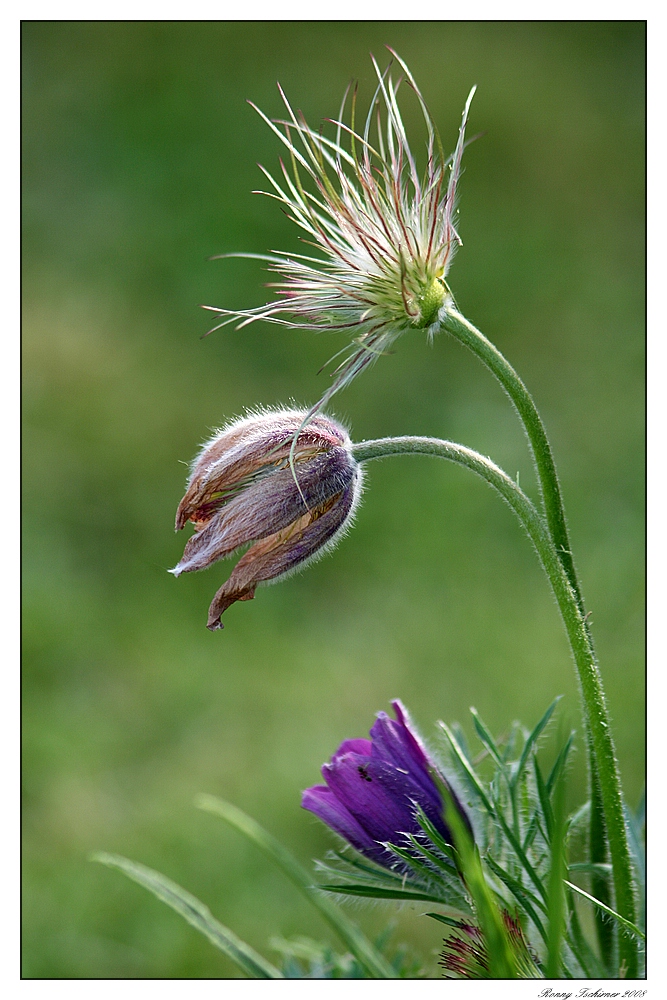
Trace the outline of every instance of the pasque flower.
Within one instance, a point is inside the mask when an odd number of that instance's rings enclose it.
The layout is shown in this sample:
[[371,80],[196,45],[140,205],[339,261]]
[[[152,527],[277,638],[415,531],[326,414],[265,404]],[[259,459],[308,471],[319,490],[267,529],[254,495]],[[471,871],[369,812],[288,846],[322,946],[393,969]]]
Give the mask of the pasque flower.
[[[426,751],[403,704],[397,699],[391,703],[397,720],[380,711],[370,733],[370,739],[345,740],[321,772],[327,784],[313,786],[302,793],[302,806],[317,816],[361,853],[381,865],[391,866],[393,858],[385,844],[401,845],[409,834],[420,835],[422,829],[418,820],[419,807],[449,844],[452,839],[443,818],[445,807],[435,776],[440,784],[449,787]],[[452,800],[469,830],[471,824],[453,791],[449,789]]]
[[348,432],[332,419],[319,413],[304,427],[305,410],[278,410],[256,413],[228,424],[206,443],[193,464],[187,490],[177,510],[176,530],[191,520],[197,532],[188,540],[181,561],[170,571],[173,575],[204,569],[250,542],[255,542],[241,558],[226,583],[218,590],[210,607],[207,628],[214,630],[222,628],[221,615],[233,602],[252,599],[258,583],[272,581],[298,570],[333,546],[350,524],[361,492],[362,472],[352,455]]
[[418,87],[405,63],[393,53],[420,105],[427,132],[427,160],[422,173],[410,148],[397,99],[401,80],[393,81],[389,68],[382,73],[373,59],[379,83],[363,126],[357,131],[356,87],[350,99],[350,125],[343,123],[350,87],[345,93],[333,139],[310,127],[300,112],[295,113],[281,89],[288,118],[272,120],[256,109],[289,150],[291,173],[281,159],[281,182],[261,167],[273,190],[264,193],[280,202],[291,220],[306,234],[303,241],[321,254],[225,254],[220,256],[258,257],[268,261],[280,280],[272,284],[278,298],[263,306],[243,311],[205,306],[222,318],[210,332],[238,320],[237,330],[258,320],[319,331],[345,332],[353,338],[333,376],[331,386],[311,412],[321,410],[331,396],[391,347],[396,338],[409,329],[423,329],[432,337],[452,300],[445,278],[460,240],[455,228],[455,198],[465,140],[465,127],[474,87],[467,100],[454,154],[446,158],[437,132]]

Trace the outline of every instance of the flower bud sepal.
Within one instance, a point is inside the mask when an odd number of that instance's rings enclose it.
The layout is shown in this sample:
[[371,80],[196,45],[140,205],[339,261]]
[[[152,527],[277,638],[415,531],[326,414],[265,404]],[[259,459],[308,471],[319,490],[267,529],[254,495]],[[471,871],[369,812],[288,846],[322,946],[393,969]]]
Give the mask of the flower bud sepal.
[[176,527],[178,531],[190,520],[196,527],[177,566],[169,572],[176,576],[205,568],[251,544],[210,604],[207,627],[212,631],[222,628],[221,615],[232,603],[253,599],[257,585],[275,581],[300,570],[332,548],[350,527],[362,490],[362,470],[352,453],[352,445],[346,429],[330,417],[299,410],[272,410],[252,414],[227,425],[206,443],[193,464],[186,492],[177,510]]

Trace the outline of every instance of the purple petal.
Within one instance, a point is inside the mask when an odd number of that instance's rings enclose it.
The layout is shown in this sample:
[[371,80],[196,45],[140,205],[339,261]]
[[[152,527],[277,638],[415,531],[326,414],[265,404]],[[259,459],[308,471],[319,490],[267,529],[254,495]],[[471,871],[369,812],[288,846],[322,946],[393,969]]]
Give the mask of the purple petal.
[[371,756],[372,744],[370,740],[363,738],[344,740],[343,742],[332,757],[332,761],[336,760],[340,757],[348,753],[355,753],[361,756],[365,756],[368,758]]
[[378,755],[386,759],[396,759],[397,765],[399,760],[403,762],[402,766],[408,763],[427,773],[433,763],[427,754],[424,747],[412,726],[411,719],[399,700],[395,700],[392,704],[397,716],[397,721],[393,720],[384,712],[378,713],[376,722],[371,729],[370,734],[374,744],[378,750]]
[[376,860],[386,856],[386,851],[370,837],[345,806],[341,803],[327,786],[318,785],[307,789],[302,793],[302,807],[316,815],[333,830],[346,840],[361,853]]
[[403,728],[406,742],[410,747],[416,759],[422,760],[425,766],[430,766],[432,763],[422,743],[413,726],[411,718],[407,710],[399,699],[395,699],[391,703],[396,715],[398,724]]
[[[403,788],[395,795],[399,782],[393,782],[384,772],[387,767],[359,755],[351,753],[344,755],[322,769],[327,784],[336,797],[356,819],[372,840],[382,842],[394,839],[395,833],[412,830],[415,826],[410,796],[406,795]],[[414,798],[415,787],[409,788]]]
[[[443,803],[437,790],[434,785],[427,796],[422,788],[412,780],[412,776],[389,764],[372,760],[368,768],[368,772],[391,799],[401,804],[404,814],[409,816],[409,822],[404,821],[403,826],[395,828],[398,833],[417,833],[422,830],[416,816],[418,804],[428,818],[446,839],[450,839],[449,832],[443,818]],[[382,839],[387,840],[393,839],[388,835]]]
[[433,765],[415,736],[403,721],[395,721],[389,718],[386,713],[380,712],[370,732],[373,744],[372,759],[382,760],[407,773],[413,783],[416,797],[420,800],[424,797],[435,809],[442,808],[440,795],[429,770]]

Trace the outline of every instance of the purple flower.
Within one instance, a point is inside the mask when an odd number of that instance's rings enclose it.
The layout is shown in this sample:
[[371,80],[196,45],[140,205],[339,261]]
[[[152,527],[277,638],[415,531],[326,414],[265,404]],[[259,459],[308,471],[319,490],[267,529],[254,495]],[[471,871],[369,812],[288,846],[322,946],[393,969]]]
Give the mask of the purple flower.
[[[234,602],[252,599],[258,583],[272,581],[296,571],[331,548],[350,526],[361,492],[362,472],[351,453],[351,442],[344,427],[320,413],[306,423],[306,411],[278,410],[253,414],[224,427],[206,444],[194,462],[186,492],[177,511],[176,530],[191,521],[197,531],[186,544],[182,559],[170,572],[175,575],[204,569],[250,542],[254,542],[235,567],[228,580],[215,595],[209,610],[208,629],[222,629],[221,614]],[[293,468],[289,458],[293,447]]]
[[[423,831],[417,819],[418,806],[447,842],[453,842],[443,818],[444,804],[434,777],[434,771],[441,782],[449,787],[428,755],[402,703],[396,699],[392,704],[397,720],[380,711],[370,733],[371,739],[351,739],[343,742],[328,764],[323,764],[322,773],[327,785],[318,785],[303,791],[302,806],[316,815],[362,854],[379,864],[388,867],[392,864],[391,854],[383,845],[389,842],[400,846],[408,834],[418,835]],[[455,795],[450,789],[453,800],[469,830],[470,823]]]

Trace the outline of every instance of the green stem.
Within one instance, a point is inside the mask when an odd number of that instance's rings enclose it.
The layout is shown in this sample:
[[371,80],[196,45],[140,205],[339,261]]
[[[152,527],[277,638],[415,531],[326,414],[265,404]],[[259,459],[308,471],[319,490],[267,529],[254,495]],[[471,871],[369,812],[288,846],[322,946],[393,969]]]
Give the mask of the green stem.
[[466,346],[489,368],[504,388],[517,411],[527,434],[532,451],[547,522],[552,539],[566,574],[579,603],[583,615],[585,611],[571,551],[560,486],[550,445],[545,429],[532,397],[516,372],[494,345],[472,324],[454,309],[450,309],[445,318],[444,329]]
[[[352,453],[359,462],[402,454],[427,454],[443,458],[464,466],[482,477],[500,493],[517,515],[532,541],[549,579],[564,622],[580,680],[587,722],[596,763],[612,866],[617,911],[632,924],[636,922],[632,870],[625,823],[620,780],[601,680],[579,599],[566,572],[547,525],[530,500],[507,474],[487,458],[461,445],[432,438],[407,436],[362,442],[352,446]],[[619,953],[626,978],[636,978],[638,969],[637,946],[633,938],[620,934]]]
[[[494,345],[471,323],[455,309],[450,307],[444,321],[444,328],[478,357],[496,377],[510,398],[521,420],[530,444],[547,522],[553,542],[578,603],[588,635],[589,645],[594,650],[572,554],[559,481],[549,441],[539,413],[529,392],[516,372]],[[586,725],[586,738],[589,759],[591,810],[589,845],[591,861],[606,859],[605,820],[602,811],[602,800],[598,790],[599,782],[595,752],[589,731]],[[602,914],[596,913],[597,934],[603,958],[610,967],[614,929],[603,923]]]
[[[591,785],[591,816],[589,828],[589,855],[591,863],[602,863],[607,862],[606,839],[598,775],[593,775]],[[594,916],[597,936],[602,962],[609,974],[613,966],[615,927],[614,923],[606,918],[605,912],[596,906]],[[608,906],[612,904],[608,878],[594,875],[591,880],[591,891],[593,896]]]

